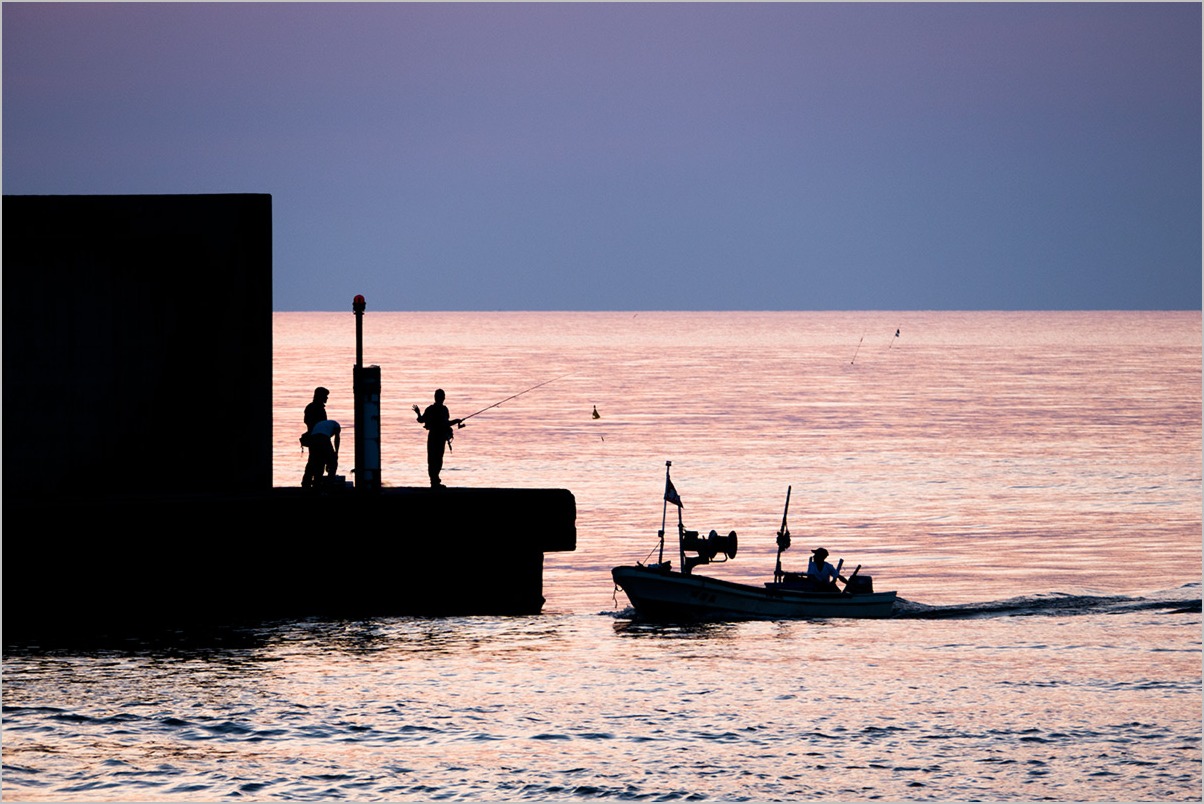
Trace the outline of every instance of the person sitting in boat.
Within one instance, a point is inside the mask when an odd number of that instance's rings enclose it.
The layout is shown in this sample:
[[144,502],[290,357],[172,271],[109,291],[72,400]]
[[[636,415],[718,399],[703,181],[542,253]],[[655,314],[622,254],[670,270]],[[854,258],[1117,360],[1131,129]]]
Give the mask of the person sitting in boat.
[[828,586],[835,587],[836,581],[839,577],[837,570],[825,560],[829,554],[825,548],[821,547],[812,551],[812,557],[808,560],[807,577],[810,581]]

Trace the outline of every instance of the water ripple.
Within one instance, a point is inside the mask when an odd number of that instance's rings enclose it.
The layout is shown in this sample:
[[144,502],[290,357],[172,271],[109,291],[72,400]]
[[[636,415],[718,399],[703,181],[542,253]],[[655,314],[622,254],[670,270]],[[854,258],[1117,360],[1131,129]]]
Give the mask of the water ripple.
[[[1083,799],[1102,793],[1113,800],[1194,800],[1200,780],[1198,628],[1131,611],[1106,617],[985,618],[952,633],[944,620],[748,623],[711,630],[616,629],[613,621],[588,614],[555,620],[562,632],[545,648],[531,646],[523,656],[479,648],[491,639],[512,639],[487,621],[467,625],[459,655],[423,652],[408,636],[421,625],[407,620],[381,621],[372,629],[385,648],[366,653],[293,637],[261,650],[289,656],[287,662],[248,662],[241,653],[223,667],[219,656],[165,658],[149,650],[85,672],[63,671],[63,656],[9,655],[5,662],[4,755],[6,797],[91,801],[98,798],[327,800],[496,799],[746,800]],[[1116,642],[1117,624],[1149,643]],[[87,669],[90,659],[77,656],[70,664]]]

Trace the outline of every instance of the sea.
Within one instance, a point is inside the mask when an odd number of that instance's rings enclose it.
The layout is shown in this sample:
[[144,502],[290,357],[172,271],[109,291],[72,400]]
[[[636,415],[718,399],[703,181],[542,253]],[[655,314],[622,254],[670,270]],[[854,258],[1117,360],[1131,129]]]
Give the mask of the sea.
[[[382,481],[385,486],[426,486],[425,434],[412,412],[443,388],[452,417],[469,417],[446,458],[443,480],[449,486],[566,488],[576,499],[576,550],[545,556],[542,614],[535,616],[276,621],[207,634],[170,633],[87,647],[4,643],[1,796],[10,801],[1199,801],[1201,797],[1201,364],[1201,312],[369,312],[363,316],[363,362],[382,367]],[[657,560],[662,526],[673,558],[678,510],[687,529],[738,533],[738,553],[696,572],[757,585],[772,577],[783,520],[793,539],[782,565],[797,570],[818,546],[900,598],[891,619],[656,624],[641,621],[609,577],[612,566]],[[305,459],[296,441],[315,386],[329,387],[328,414],[345,425],[343,469],[350,476],[356,320],[347,312],[273,314],[274,484],[299,486]],[[475,555],[452,543],[430,571],[453,584],[463,562],[489,562],[502,543]],[[291,547],[320,555],[339,548],[339,533]],[[681,496],[681,509],[664,502],[667,477]]]

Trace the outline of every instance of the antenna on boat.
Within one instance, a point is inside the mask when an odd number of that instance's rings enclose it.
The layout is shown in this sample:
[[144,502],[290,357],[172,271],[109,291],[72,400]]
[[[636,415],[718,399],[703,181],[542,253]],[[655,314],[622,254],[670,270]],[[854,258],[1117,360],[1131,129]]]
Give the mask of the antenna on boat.
[[783,515],[782,525],[777,534],[777,543],[778,549],[775,570],[775,583],[781,583],[783,579],[783,575],[781,563],[781,556],[782,552],[790,547],[790,535],[787,526],[787,516],[791,493],[791,486],[788,486],[788,490]]

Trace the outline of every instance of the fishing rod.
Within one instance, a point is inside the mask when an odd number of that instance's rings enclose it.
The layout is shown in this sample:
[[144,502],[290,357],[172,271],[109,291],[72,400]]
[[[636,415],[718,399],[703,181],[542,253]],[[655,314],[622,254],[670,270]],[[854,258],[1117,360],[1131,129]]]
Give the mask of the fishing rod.
[[479,410],[465,417],[461,417],[457,426],[462,428],[467,420],[509,401],[557,380],[570,376],[567,374],[540,383]]

